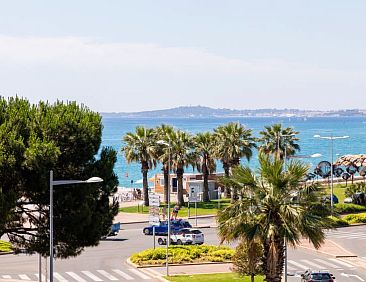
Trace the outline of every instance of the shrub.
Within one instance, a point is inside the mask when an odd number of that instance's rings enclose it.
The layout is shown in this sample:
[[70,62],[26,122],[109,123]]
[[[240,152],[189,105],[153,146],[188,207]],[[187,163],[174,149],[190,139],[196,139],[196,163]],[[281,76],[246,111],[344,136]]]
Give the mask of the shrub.
[[343,219],[349,223],[349,224],[360,223],[366,223],[366,213],[362,213],[360,214],[351,214],[344,217]]
[[[199,246],[169,246],[169,263],[200,262],[198,261],[213,262],[219,262],[224,261],[231,260],[235,252],[234,250],[227,247],[221,246],[220,247],[214,246],[203,245]],[[154,249],[148,249],[138,253],[133,254],[130,258],[132,262],[140,265],[157,264],[161,264],[165,263],[166,257],[166,248],[162,247]]]
[[366,207],[361,205],[353,204],[336,204],[334,205],[335,209],[334,208],[335,212],[340,214],[349,213],[359,212],[366,211]]
[[0,252],[8,252],[12,251],[12,244],[8,242],[0,240]]
[[347,226],[350,224],[347,221],[341,218],[340,218],[333,216],[329,216],[327,217],[331,222],[332,227],[340,227]]

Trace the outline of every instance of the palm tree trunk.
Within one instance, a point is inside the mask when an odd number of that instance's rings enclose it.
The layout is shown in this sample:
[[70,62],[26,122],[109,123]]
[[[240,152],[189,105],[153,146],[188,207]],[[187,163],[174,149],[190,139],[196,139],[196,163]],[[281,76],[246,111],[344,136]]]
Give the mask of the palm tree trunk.
[[237,193],[237,189],[236,187],[232,187],[231,190],[231,202],[232,204],[235,203],[238,197]]
[[164,182],[164,202],[167,203],[168,201],[168,197],[169,181],[169,176],[168,165],[166,164],[163,165]]
[[143,194],[144,204],[145,206],[149,206],[149,202],[148,187],[148,171],[149,167],[147,162],[142,162],[141,173],[142,171],[143,179]]
[[255,282],[255,275],[253,274],[251,274],[251,282]]
[[281,282],[283,272],[284,260],[284,239],[277,236],[271,240],[270,239],[265,241],[264,246],[263,266],[265,277],[265,281],[272,282]]
[[208,177],[209,175],[208,170],[206,164],[204,164],[203,167],[202,171],[203,171],[204,182],[203,185],[203,202],[209,202],[209,194],[208,181]]
[[177,173],[178,190],[177,193],[177,203],[179,206],[183,206],[184,205],[183,190],[183,177],[184,169],[182,168],[178,168],[176,173]]
[[[223,162],[223,167],[225,174],[226,177],[229,177],[230,175],[230,168],[229,164],[225,162],[224,164]],[[231,194],[230,191],[230,187],[224,187],[224,197],[226,198],[230,198]]]

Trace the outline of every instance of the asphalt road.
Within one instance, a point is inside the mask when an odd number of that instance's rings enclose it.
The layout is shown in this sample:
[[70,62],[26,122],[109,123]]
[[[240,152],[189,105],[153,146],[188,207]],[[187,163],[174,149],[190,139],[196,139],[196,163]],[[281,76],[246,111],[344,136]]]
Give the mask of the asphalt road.
[[[100,242],[99,246],[88,248],[78,257],[65,260],[56,260],[54,266],[54,271],[60,275],[64,280],[55,278],[55,281],[68,281],[72,282],[76,281],[80,282],[89,281],[144,281],[153,280],[141,271],[137,272],[130,266],[126,264],[126,259],[133,253],[149,248],[153,247],[153,237],[143,235],[142,230],[146,224],[125,224],[122,228],[118,236],[108,238]],[[336,259],[325,254],[320,254],[307,250],[301,249],[291,250],[290,248],[288,255],[289,256],[288,271],[291,275],[288,281],[300,281],[299,274],[308,268],[315,269],[327,269],[331,270],[339,281],[366,281],[366,269],[350,259]],[[10,255],[0,256],[0,279],[15,278],[26,281],[26,278],[33,280],[37,280],[36,274],[38,273],[38,255],[29,255],[21,254],[19,255]],[[366,257],[365,249],[366,245],[366,226],[359,226],[339,229],[328,234],[329,238],[335,241],[360,257]],[[205,233],[205,243],[210,244],[218,244],[219,240],[216,228],[206,228],[201,230]],[[198,225],[214,225],[213,219],[199,219]],[[164,273],[164,268],[156,268],[157,272]],[[45,260],[43,260],[43,268],[45,269]]]

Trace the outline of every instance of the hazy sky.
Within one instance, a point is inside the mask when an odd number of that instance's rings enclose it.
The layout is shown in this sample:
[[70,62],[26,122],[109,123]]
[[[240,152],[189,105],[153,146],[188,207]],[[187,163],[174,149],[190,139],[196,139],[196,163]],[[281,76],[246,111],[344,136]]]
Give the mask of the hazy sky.
[[42,100],[74,100],[98,111],[135,111],[166,108],[184,105],[206,105],[212,107],[246,109],[275,107],[280,108],[330,109],[351,108],[365,108],[366,82],[366,1],[362,0],[247,1],[151,0],[67,1],[0,0],[0,96],[20,95],[29,98],[33,103]]

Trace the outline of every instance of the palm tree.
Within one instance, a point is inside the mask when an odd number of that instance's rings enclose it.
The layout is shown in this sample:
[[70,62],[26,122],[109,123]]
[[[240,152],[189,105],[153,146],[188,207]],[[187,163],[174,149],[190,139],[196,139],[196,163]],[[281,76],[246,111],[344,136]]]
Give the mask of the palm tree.
[[141,170],[143,177],[143,191],[144,205],[149,207],[148,184],[148,170],[156,166],[156,153],[155,151],[156,147],[155,134],[154,130],[150,128],[146,128],[142,126],[137,126],[134,133],[130,132],[125,134],[123,138],[124,144],[121,149],[125,156],[127,163],[136,162],[141,162]]
[[[164,200],[166,204],[168,201],[169,178],[169,152],[170,149],[166,146],[158,146],[156,152],[156,158],[161,162],[163,166],[162,169],[164,176]],[[166,142],[168,144],[170,144],[170,141],[171,137],[174,133],[174,129],[171,125],[162,124],[155,129],[156,136],[156,140],[162,140]]]
[[[214,130],[214,134],[216,141],[216,145],[215,152],[216,158],[221,160],[225,172],[225,176],[229,177],[232,167],[236,166],[240,164],[240,160],[243,156],[249,161],[252,155],[252,149],[256,146],[250,129],[246,129],[242,124],[238,123],[231,122],[225,125],[220,126]],[[234,202],[236,198],[236,189],[234,188],[231,194],[231,201]],[[230,188],[226,186],[224,193],[227,198],[230,194]]]
[[299,140],[296,135],[300,133],[289,127],[282,128],[281,124],[273,124],[275,125],[265,127],[265,130],[259,133],[263,136],[258,140],[263,144],[259,147],[259,151],[266,154],[271,154],[282,159],[286,156],[295,155],[296,151],[300,151],[300,146],[295,142]]
[[[263,246],[263,268],[267,281],[280,282],[282,277],[284,261],[285,241],[288,245],[296,246],[302,237],[309,239],[315,248],[319,248],[324,241],[325,236],[323,228],[329,228],[330,224],[327,219],[316,214],[315,203],[309,200],[311,197],[314,202],[314,192],[317,186],[307,187],[302,183],[309,167],[297,161],[290,162],[285,172],[282,160],[260,154],[259,159],[260,166],[258,175],[255,175],[251,169],[239,166],[233,169],[233,174],[229,180],[241,187],[244,195],[248,195],[218,213],[219,235],[223,241],[246,240],[260,240]],[[296,202],[292,201],[294,191],[302,195]]]
[[215,146],[213,134],[209,132],[199,133],[193,138],[193,143],[196,155],[196,165],[199,172],[202,172],[203,176],[204,183],[203,196],[203,201],[208,203],[209,199],[208,178],[210,174],[216,170],[216,163],[214,157],[214,152]]
[[171,156],[172,166],[177,175],[178,188],[177,195],[177,205],[184,206],[183,189],[183,181],[184,167],[188,167],[190,164],[194,164],[193,161],[192,140],[191,136],[187,133],[181,130],[177,130],[170,136]]

